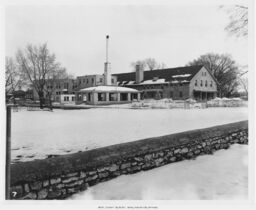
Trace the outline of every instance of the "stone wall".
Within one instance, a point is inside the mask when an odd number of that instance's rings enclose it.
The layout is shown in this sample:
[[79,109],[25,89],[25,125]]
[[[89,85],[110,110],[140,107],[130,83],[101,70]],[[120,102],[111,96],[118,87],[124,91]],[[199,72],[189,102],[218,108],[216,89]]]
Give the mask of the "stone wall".
[[233,143],[248,144],[248,121],[240,122],[203,129],[190,131],[164,136],[152,138],[126,143],[105,147],[88,151],[41,160],[19,163],[11,165],[11,199],[64,199],[75,193],[85,190],[90,186],[113,178],[123,174],[130,174],[150,169],[181,160],[194,158],[199,155],[210,154],[219,149],[226,149]]

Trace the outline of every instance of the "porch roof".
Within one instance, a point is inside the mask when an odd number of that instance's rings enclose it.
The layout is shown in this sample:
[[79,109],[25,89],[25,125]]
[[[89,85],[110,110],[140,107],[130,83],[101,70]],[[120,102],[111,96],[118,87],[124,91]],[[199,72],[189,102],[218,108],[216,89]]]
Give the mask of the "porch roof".
[[139,91],[135,89],[123,87],[115,86],[94,86],[96,87],[91,87],[83,89],[82,89],[79,91],[78,92],[82,93],[86,92],[84,93],[93,92],[117,92],[121,93],[124,92],[128,93],[126,92],[133,93],[138,93]]

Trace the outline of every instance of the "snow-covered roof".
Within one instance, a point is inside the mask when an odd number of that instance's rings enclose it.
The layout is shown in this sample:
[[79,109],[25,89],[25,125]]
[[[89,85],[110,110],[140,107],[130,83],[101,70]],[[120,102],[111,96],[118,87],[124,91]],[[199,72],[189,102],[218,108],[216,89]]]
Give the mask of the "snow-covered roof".
[[126,84],[129,85],[134,84],[136,82],[134,81],[130,81]]
[[182,74],[178,75],[174,75],[171,77],[175,78],[182,77],[188,77],[192,75],[190,74]]
[[171,81],[171,83],[179,83],[179,81],[177,80],[173,80],[175,81]]
[[130,88],[115,86],[94,86],[96,87],[91,87],[83,89],[82,89],[78,92],[128,92],[135,93],[139,92],[138,90]]
[[62,91],[69,91],[67,89],[63,89]]
[[164,80],[166,79],[159,79],[155,80],[146,80],[140,83],[141,84],[159,84],[168,83]]
[[188,80],[184,80],[180,81],[183,83],[190,82]]
[[232,100],[238,101],[242,101],[242,99],[240,98],[232,98]]

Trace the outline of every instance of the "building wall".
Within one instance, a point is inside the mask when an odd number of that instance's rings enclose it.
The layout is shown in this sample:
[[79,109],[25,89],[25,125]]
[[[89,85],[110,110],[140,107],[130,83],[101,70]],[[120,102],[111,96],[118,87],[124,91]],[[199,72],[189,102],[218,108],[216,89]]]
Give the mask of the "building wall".
[[171,84],[167,86],[164,88],[163,97],[166,98],[172,98],[174,100],[184,100],[188,98],[189,98],[189,84],[184,83],[182,84]]
[[63,104],[75,104],[75,94],[61,94],[60,97],[60,103]]
[[[193,92],[194,90],[198,91],[211,92],[217,92],[217,85],[215,81],[211,75],[206,68],[203,67],[195,76],[191,79],[189,87],[189,93],[190,97],[193,97]],[[202,87],[201,84],[201,80],[202,82]],[[206,84],[206,80],[207,82],[207,87]],[[197,84],[196,86],[196,82],[197,80]],[[212,87],[211,85],[212,82]]]
[[138,85],[129,85],[125,86],[128,87],[136,89],[143,92],[144,91],[155,90],[159,90],[161,93],[162,91],[162,98],[171,98],[175,100],[183,100],[189,98],[189,85],[188,83],[178,84],[172,84],[168,83],[170,84],[156,84]]
[[[99,86],[104,85],[104,75],[84,75],[86,76],[81,76],[77,77],[78,88],[79,87],[81,89],[95,86]],[[116,76],[112,76],[111,79],[112,85],[116,85],[117,83],[117,78]]]
[[[57,80],[53,83],[55,84],[49,83],[46,85],[46,89],[52,92],[52,100],[55,101],[59,102],[60,100],[60,96],[63,92],[64,89],[66,89],[68,90],[64,92],[70,94],[74,93],[74,88],[75,90],[78,86],[76,80],[72,79],[66,79],[64,80]],[[39,100],[39,97],[36,90],[33,87],[33,92],[34,100]],[[47,92],[48,91],[44,91],[44,96],[46,96]]]

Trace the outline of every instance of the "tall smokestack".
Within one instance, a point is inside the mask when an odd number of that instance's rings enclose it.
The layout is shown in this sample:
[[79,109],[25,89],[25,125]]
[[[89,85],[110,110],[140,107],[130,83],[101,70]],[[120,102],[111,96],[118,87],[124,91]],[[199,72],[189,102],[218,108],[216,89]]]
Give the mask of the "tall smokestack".
[[110,63],[108,61],[108,55],[109,39],[109,35],[107,35],[106,38],[106,61],[104,65],[104,84],[107,85],[111,85],[111,76]]
[[141,67],[138,63],[136,66],[136,79],[135,77],[136,81],[137,84],[144,80],[144,72],[142,67],[141,69]]

